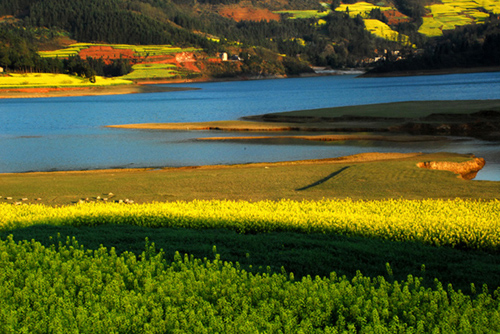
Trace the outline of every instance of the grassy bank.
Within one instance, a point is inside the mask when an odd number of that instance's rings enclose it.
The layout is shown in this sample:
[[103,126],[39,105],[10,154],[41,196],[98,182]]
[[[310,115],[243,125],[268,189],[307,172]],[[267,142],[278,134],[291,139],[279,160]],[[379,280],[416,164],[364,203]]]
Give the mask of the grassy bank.
[[95,201],[99,198],[107,198],[111,201],[128,199],[139,203],[155,201],[167,201],[205,199],[220,199],[253,201],[286,199],[299,200],[341,199],[345,198],[360,199],[372,199],[403,198],[411,199],[450,198],[498,199],[500,191],[499,182],[481,181],[466,181],[459,179],[453,172],[429,170],[418,168],[416,164],[422,161],[468,161],[470,156],[443,153],[404,157],[400,159],[364,162],[364,155],[327,161],[310,161],[291,163],[268,163],[228,166],[215,166],[156,169],[118,170],[8,174],[0,174],[0,201],[5,202],[39,203],[55,205],[76,203],[81,200]]
[[469,114],[483,110],[493,110],[500,111],[500,100],[458,100],[456,101],[415,101],[388,103],[373,104],[356,106],[336,107],[294,111],[268,114],[269,115],[289,117],[340,117],[345,115],[363,117],[386,117],[393,118],[397,117],[410,118],[419,118],[428,116],[432,114]]

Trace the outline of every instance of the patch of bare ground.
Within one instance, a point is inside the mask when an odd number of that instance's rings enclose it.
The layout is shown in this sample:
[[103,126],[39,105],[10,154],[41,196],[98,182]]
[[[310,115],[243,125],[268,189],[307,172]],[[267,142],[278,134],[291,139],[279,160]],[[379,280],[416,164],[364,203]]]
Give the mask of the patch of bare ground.
[[147,85],[119,85],[115,86],[80,87],[48,88],[27,88],[5,89],[0,89],[0,99],[5,98],[31,98],[54,97],[83,96],[112,95],[133,94],[138,93],[161,92],[184,90],[189,90],[182,88],[166,87]]
[[467,180],[470,180],[476,177],[477,173],[484,167],[486,163],[483,158],[473,158],[475,159],[463,162],[434,161],[421,162],[417,163],[417,167],[437,170],[441,170],[450,171],[458,175],[457,177]]
[[253,7],[233,6],[225,6],[218,10],[220,15],[225,17],[230,18],[238,22],[242,20],[257,21],[263,21],[261,20],[269,21],[273,20],[278,22],[280,19],[280,15],[272,12],[268,9],[258,8]]

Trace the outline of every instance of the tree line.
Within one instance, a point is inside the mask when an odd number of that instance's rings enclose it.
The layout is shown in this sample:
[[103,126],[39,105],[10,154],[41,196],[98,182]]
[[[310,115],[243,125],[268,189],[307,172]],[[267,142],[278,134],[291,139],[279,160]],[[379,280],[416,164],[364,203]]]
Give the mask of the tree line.
[[428,40],[422,53],[420,54],[411,56],[404,60],[394,61],[388,61],[379,67],[372,70],[373,73],[382,73],[396,71],[403,71],[427,69],[466,68],[485,66],[500,66],[500,16],[491,14],[489,19],[483,24],[468,25],[449,31],[443,32],[443,36]]

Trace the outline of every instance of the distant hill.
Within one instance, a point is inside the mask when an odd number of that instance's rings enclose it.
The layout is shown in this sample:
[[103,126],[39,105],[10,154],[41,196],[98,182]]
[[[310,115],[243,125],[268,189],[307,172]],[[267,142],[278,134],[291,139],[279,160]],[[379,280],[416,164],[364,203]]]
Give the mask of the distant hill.
[[[214,68],[212,72],[217,75],[259,74],[295,74],[309,70],[309,66],[338,68],[351,67],[377,67],[382,63],[393,62],[403,59],[407,63],[412,62],[418,50],[425,53],[451,51],[451,58],[464,58],[458,53],[471,52],[470,48],[488,49],[478,57],[488,57],[487,61],[477,61],[477,65],[488,65],[497,57],[495,46],[498,32],[495,21],[500,13],[500,0],[483,0],[481,4],[468,0],[389,0],[362,2],[353,0],[320,2],[315,0],[66,0],[1,0],[0,8],[0,66],[11,70],[66,71],[54,59],[38,58],[38,51],[60,49],[74,42],[143,45],[169,45],[185,48],[190,47],[203,49],[207,57],[216,57],[221,51],[239,57],[243,63],[237,66],[225,64]],[[462,32],[471,32],[466,39],[461,38]],[[423,66],[424,62],[420,61],[410,66]],[[457,30],[452,40],[447,36]],[[453,63],[460,65],[461,60]],[[472,28],[463,27],[472,24]],[[462,45],[455,45],[458,40]],[[436,67],[442,66],[435,62]]]

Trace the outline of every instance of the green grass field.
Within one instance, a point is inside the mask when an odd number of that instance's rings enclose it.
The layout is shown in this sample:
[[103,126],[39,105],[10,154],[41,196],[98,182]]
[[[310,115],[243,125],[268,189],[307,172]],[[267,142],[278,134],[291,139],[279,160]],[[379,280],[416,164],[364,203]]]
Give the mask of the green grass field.
[[325,108],[309,110],[303,110],[279,113],[274,114],[283,116],[300,117],[340,117],[344,115],[355,116],[388,117],[396,117],[419,118],[428,116],[434,113],[457,114],[467,114],[484,110],[493,110],[500,111],[500,100],[465,100],[463,101],[415,101],[366,105],[329,108]]
[[283,10],[279,11],[275,11],[272,13],[281,14],[289,14],[291,19],[300,19],[317,18],[321,18],[328,15],[329,11],[327,10],[323,11],[313,10]]
[[173,64],[137,64],[132,66],[132,72],[122,77],[124,79],[132,80],[141,79],[172,78],[179,74],[177,67]]

